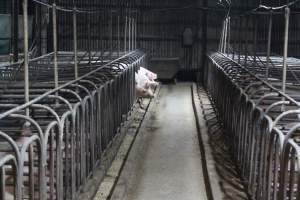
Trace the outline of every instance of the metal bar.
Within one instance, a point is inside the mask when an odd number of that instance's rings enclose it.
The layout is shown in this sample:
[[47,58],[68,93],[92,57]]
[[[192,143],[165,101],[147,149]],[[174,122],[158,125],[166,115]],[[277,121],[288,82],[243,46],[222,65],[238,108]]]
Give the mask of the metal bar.
[[90,57],[92,57],[91,52],[91,44],[92,46],[91,41],[92,43],[91,36],[91,14],[88,14],[88,31],[87,29],[88,33],[88,48],[89,60],[89,64],[91,67],[91,62],[92,58]]
[[132,20],[132,50],[136,49],[135,48],[135,18],[133,15]]
[[131,17],[129,17],[128,28],[128,51],[131,51],[131,28],[132,30],[131,24],[132,26],[131,21]]
[[[254,23],[253,21],[254,25],[254,33],[253,37],[254,35],[253,41],[254,39],[253,43],[253,47],[254,59],[254,65],[256,65],[257,57],[256,59],[257,55],[257,39],[258,35],[257,37],[258,32],[257,34],[258,30],[258,22],[256,18],[253,19]],[[257,17],[259,17],[258,15]]]
[[269,22],[268,31],[268,37],[267,52],[266,70],[266,80],[268,80],[269,76],[269,70],[270,58],[271,50],[272,34],[273,18],[273,16],[271,12],[270,14]]
[[245,56],[244,60],[244,64],[245,66],[247,65],[248,55],[248,35],[249,35],[248,31],[249,27],[248,29],[249,23],[249,16],[246,16],[245,28],[244,32],[245,30],[244,34],[245,32],[245,39],[244,52],[245,50],[244,56]]
[[232,40],[232,57],[233,61],[235,58],[235,54],[236,42],[236,37],[235,39],[236,33],[236,27],[237,29],[236,24],[237,20],[234,20],[233,18],[232,26],[232,30],[233,30],[231,34]]
[[54,66],[54,87],[57,88],[58,88],[59,85],[58,80],[58,69],[57,54],[58,50],[57,45],[57,20],[56,9],[56,5],[57,4],[53,3],[52,10],[52,14],[53,20],[52,18],[53,26],[53,50]]
[[73,40],[74,56],[74,63],[75,79],[79,78],[78,77],[78,57],[77,40],[77,16],[76,9],[74,6],[73,13]]
[[222,30],[220,38],[219,51],[222,52],[223,48],[223,43],[224,35],[225,21],[223,21]]
[[128,51],[127,50],[127,28],[128,24],[127,26],[128,21],[127,23],[128,19],[126,15],[125,19],[125,23],[124,34],[124,52]]
[[[28,0],[23,0],[23,18],[24,36],[24,79],[25,97],[25,103],[28,103],[29,101],[29,60],[28,41],[28,10],[27,12],[28,6]],[[29,108],[26,108],[26,115],[29,116]]]
[[113,50],[113,14],[114,13],[110,12],[109,20],[109,24],[110,38],[109,37],[110,45],[110,60],[112,60]]
[[228,21],[227,30],[228,33],[227,34],[228,41],[227,42],[227,54],[231,53],[230,52],[230,48],[231,36],[231,19],[232,18],[228,17]]
[[34,153],[33,146],[31,145],[29,146],[28,155],[28,159],[29,163],[27,164],[29,164],[28,168],[29,172],[29,198],[30,200],[34,200],[35,195],[34,180]]
[[137,41],[138,35],[137,37],[138,31],[138,17],[136,17],[135,30],[135,49],[137,49]]
[[285,23],[284,40],[284,44],[283,61],[283,69],[282,86],[282,92],[285,93],[286,93],[286,85],[287,67],[287,63],[288,49],[289,31],[289,22],[290,12],[290,8],[287,7],[285,10]]
[[223,53],[226,53],[227,48],[228,44],[227,42],[228,34],[228,29],[229,19],[227,16],[225,23],[225,27],[224,42]]
[[238,62],[240,65],[241,61],[241,57],[242,45],[242,19],[244,18],[240,17],[239,22],[239,28],[238,26],[239,35],[238,44],[239,42],[238,47]]
[[12,23],[13,21],[13,32],[12,30],[13,36],[13,60],[14,62],[18,62],[19,58],[18,54],[19,50],[19,17],[19,0],[14,0],[12,1],[12,5],[13,15],[12,13],[13,18]]
[[6,199],[6,195],[5,192],[6,194],[5,187],[6,183],[5,178],[5,167],[1,166],[0,167],[0,198],[4,200]]
[[[203,11],[201,18],[202,18],[201,23],[202,29],[201,36],[202,34],[201,44],[202,46],[201,51],[202,49],[201,55],[202,53],[201,58],[202,58],[201,63],[202,68],[201,69],[201,81],[204,81],[204,67],[206,63],[207,45],[207,25],[208,25],[207,21],[208,17],[208,13],[207,11]],[[203,0],[203,5],[204,7],[208,6],[208,0]]]
[[117,35],[118,39],[117,37],[118,42],[117,40],[118,50],[118,58],[120,55],[120,51],[121,51],[120,47],[121,49],[120,44],[120,17],[118,14],[117,19]]
[[132,23],[133,23],[132,38],[132,50],[136,49],[135,48],[135,36],[136,22],[134,17]]

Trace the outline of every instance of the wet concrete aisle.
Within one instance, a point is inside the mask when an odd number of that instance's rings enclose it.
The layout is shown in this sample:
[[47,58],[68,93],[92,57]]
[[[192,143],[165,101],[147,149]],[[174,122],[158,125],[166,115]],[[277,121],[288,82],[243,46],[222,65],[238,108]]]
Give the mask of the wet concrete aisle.
[[202,170],[200,153],[196,125],[192,104],[191,93],[191,84],[187,83],[183,83],[175,85],[162,85],[158,98],[149,106],[149,111],[133,146],[115,189],[111,197],[112,200],[206,200],[206,196]]

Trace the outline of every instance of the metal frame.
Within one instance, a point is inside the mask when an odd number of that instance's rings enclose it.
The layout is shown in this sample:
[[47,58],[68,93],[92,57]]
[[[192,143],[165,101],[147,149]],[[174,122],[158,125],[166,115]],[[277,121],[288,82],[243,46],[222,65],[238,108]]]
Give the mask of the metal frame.
[[231,59],[232,56],[220,53],[212,53],[209,57],[209,61],[206,84],[206,87],[218,111],[218,118],[222,121],[223,128],[232,142],[231,150],[237,163],[240,168],[242,176],[248,187],[247,188],[253,199],[270,200],[295,199],[299,199],[300,171],[299,158],[300,160],[300,142],[299,144],[300,122],[300,96],[292,93],[291,96],[284,93],[254,73],[247,65],[243,66],[236,61]]

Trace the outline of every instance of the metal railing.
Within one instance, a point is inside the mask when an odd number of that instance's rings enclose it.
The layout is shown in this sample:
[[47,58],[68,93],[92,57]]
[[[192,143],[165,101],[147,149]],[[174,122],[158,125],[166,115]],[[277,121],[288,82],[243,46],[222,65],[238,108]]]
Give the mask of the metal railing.
[[[129,115],[136,100],[135,87],[135,73],[139,67],[145,65],[145,53],[136,50],[137,33],[137,22],[132,9],[132,3],[123,9],[113,10],[105,7],[97,10],[86,10],[76,7],[74,2],[72,9],[55,3],[51,4],[37,0],[29,1],[31,9],[28,10],[28,0],[22,0],[23,36],[23,46],[22,59],[18,62],[0,65],[0,200],[14,199],[18,200],[27,199],[50,200],[76,199],[89,178],[101,164],[101,159],[114,140],[122,125]],[[34,29],[34,39],[29,49],[28,26],[28,20],[29,14],[35,18]],[[19,59],[18,41],[14,42],[14,58]],[[18,29],[17,9],[16,8],[12,26]],[[14,4],[21,3],[14,0]],[[117,27],[115,31],[113,26]]]
[[277,89],[272,85],[261,78],[250,70],[224,54],[220,53],[214,53],[209,56],[205,84],[218,111],[218,117],[222,121],[223,129],[232,143],[231,150],[234,157],[240,168],[242,176],[253,199],[270,200],[292,200],[300,199],[300,130],[300,96],[295,93],[286,94]]
[[[8,85],[5,93],[0,96],[0,170],[1,174],[0,195],[1,199],[6,199],[11,196],[15,199],[76,199],[77,194],[84,185],[99,164],[101,157],[118,132],[118,130],[130,112],[135,100],[135,70],[145,63],[145,56],[142,52],[134,51],[97,68],[74,80],[66,83],[55,89],[49,89],[49,85],[45,83],[39,83],[31,85],[30,102],[21,105],[17,102],[22,102],[24,97],[22,85],[16,84]],[[29,109],[29,116],[25,113]]]

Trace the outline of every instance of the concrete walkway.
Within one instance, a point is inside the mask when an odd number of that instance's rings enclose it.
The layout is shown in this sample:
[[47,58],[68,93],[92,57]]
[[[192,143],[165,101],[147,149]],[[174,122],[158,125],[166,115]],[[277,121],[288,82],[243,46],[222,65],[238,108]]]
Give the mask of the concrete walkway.
[[114,200],[206,200],[206,194],[202,171],[201,160],[195,119],[193,111],[191,96],[191,84],[187,83],[182,83],[175,85],[166,85],[162,86],[159,96],[150,106],[149,111],[133,146],[115,189],[110,199]]

